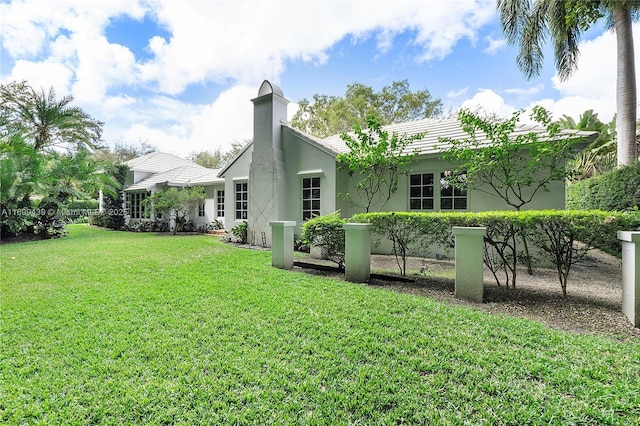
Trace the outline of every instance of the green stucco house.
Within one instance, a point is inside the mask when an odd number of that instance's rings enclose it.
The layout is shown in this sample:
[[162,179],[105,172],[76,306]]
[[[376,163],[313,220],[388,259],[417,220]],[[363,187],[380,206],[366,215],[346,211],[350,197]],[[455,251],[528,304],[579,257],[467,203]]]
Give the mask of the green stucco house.
[[[254,106],[253,141],[228,166],[220,170],[205,169],[180,158],[163,167],[147,166],[148,172],[142,169],[144,161],[131,160],[129,166],[132,170],[126,191],[131,220],[144,216],[136,207],[139,194],[172,186],[205,186],[208,200],[193,219],[195,223],[205,223],[214,219],[220,220],[228,230],[246,220],[249,227],[249,242],[253,244],[271,246],[270,221],[296,221],[298,235],[303,222],[313,216],[329,214],[339,209],[343,217],[348,217],[360,211],[338,194],[353,193],[357,179],[350,177],[348,171],[339,169],[335,156],[346,151],[347,147],[339,135],[319,139],[291,127],[286,121],[288,100],[277,85],[264,80],[252,102]],[[442,159],[440,137],[462,138],[466,136],[456,119],[425,119],[386,126],[384,130],[408,135],[426,133],[423,138],[410,144],[409,151],[419,151],[410,174],[401,178],[397,191],[383,209],[390,211],[477,211],[511,209],[502,200],[480,191],[459,192],[446,184],[445,173],[456,168]],[[565,182],[553,182],[547,192],[540,193],[527,207],[531,209],[563,209],[565,204]],[[518,132],[545,131],[541,127],[522,125]],[[589,137],[591,132],[579,132],[578,136]]]

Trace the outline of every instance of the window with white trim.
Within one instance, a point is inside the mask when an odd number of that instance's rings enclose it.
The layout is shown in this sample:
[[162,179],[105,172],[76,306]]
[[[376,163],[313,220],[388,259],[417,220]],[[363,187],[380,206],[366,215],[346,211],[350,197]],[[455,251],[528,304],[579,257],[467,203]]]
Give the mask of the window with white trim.
[[240,220],[246,220],[248,217],[248,182],[239,182],[235,184],[235,219]]
[[203,202],[199,204],[198,209],[198,217],[204,217],[205,215],[205,203]]
[[302,179],[302,220],[305,221],[310,219],[316,216],[320,216],[320,177],[307,177]]
[[216,206],[217,217],[224,217],[224,213],[225,211],[224,207],[225,201],[225,191],[223,190],[217,190],[217,208]]
[[452,179],[456,179],[459,182],[463,182],[466,178],[466,173],[464,172],[456,176],[449,172],[442,172],[440,175],[440,210],[467,210],[467,190],[455,187],[450,183]]
[[147,197],[150,194],[146,192],[134,192],[126,194],[126,205],[131,219],[141,219],[146,217],[146,208],[142,203]]
[[410,210],[434,210],[434,173],[422,173],[420,174],[410,174],[410,185],[409,189],[410,193],[409,202],[409,206]]

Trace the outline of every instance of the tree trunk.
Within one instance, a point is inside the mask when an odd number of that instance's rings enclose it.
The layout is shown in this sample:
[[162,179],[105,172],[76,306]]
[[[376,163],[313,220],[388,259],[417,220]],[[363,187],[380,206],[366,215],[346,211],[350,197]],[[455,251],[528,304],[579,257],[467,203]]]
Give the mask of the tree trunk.
[[615,2],[613,9],[614,22],[617,41],[617,157],[617,166],[629,165],[638,159],[636,136],[636,89],[634,55],[634,49],[630,6],[622,2]]

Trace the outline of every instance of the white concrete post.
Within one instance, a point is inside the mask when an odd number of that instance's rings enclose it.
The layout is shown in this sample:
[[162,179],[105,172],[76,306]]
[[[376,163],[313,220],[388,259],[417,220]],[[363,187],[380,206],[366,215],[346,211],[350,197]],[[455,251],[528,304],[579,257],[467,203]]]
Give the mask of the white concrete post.
[[481,303],[483,300],[483,253],[484,247],[483,238],[486,233],[486,227],[452,227],[455,237],[455,298]]
[[282,269],[291,269],[293,265],[294,235],[295,221],[271,221],[269,224],[271,228],[272,238],[272,245],[271,249],[272,255],[272,266]]
[[345,233],[345,277],[347,281],[356,282],[368,282],[370,277],[371,239],[371,231],[372,225],[363,223],[348,223],[343,226]]
[[622,243],[622,282],[623,286],[622,301],[622,311],[628,318],[635,327],[640,327],[640,232],[618,231],[617,237]]

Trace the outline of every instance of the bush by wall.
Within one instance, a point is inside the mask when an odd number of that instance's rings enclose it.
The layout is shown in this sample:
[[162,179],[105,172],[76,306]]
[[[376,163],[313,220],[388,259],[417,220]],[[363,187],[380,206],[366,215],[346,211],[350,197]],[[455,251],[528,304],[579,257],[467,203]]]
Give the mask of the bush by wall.
[[304,244],[310,247],[317,247],[326,255],[328,259],[337,264],[340,269],[344,269],[345,255],[345,235],[343,227],[346,221],[341,218],[338,211],[328,215],[315,217],[304,223],[302,233],[302,240]]
[[620,211],[640,208],[640,160],[629,166],[625,166],[602,175],[587,179],[567,186],[566,205],[568,209],[586,210],[597,209],[608,211]]
[[566,295],[567,282],[571,266],[585,256],[588,250],[595,247],[619,255],[620,245],[617,239],[617,230],[640,230],[640,212],[572,211],[546,210],[538,211],[518,211],[465,213],[368,213],[355,215],[351,220],[355,222],[372,223],[374,233],[391,240],[401,270],[407,255],[419,248],[423,244],[434,244],[442,246],[454,246],[452,226],[475,227],[486,227],[484,262],[492,271],[497,283],[501,285],[498,275],[499,270],[504,272],[507,286],[516,284],[518,259],[522,257],[520,250],[522,238],[526,237],[534,246],[539,254],[556,266],[563,294]]

